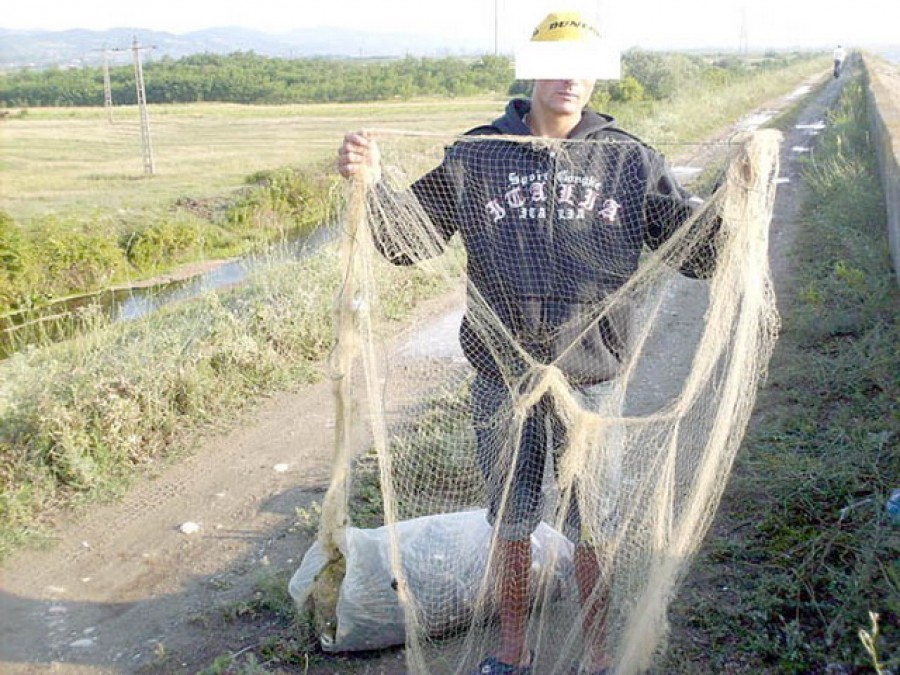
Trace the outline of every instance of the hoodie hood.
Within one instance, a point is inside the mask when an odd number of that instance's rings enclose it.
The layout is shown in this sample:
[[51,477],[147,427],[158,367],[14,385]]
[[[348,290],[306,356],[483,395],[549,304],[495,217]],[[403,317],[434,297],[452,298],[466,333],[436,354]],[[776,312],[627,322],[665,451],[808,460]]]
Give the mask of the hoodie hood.
[[[524,116],[529,112],[532,102],[528,99],[512,99],[507,105],[504,115],[493,122],[492,126],[499,130],[502,134],[517,135],[528,135],[532,133],[524,121]],[[615,121],[612,116],[601,114],[586,108],[582,112],[582,119],[569,135],[570,139],[586,138],[598,131],[615,127]]]

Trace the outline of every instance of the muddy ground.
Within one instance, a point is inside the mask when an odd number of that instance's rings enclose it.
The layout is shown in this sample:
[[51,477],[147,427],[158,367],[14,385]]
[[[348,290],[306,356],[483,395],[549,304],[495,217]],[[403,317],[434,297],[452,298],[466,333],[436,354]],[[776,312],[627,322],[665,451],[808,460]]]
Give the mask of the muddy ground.
[[[334,423],[330,382],[326,380],[293,393],[282,393],[263,401],[253,413],[228,425],[229,430],[198,440],[193,455],[140,481],[119,502],[94,507],[57,525],[53,546],[21,552],[7,561],[0,574],[0,669],[5,673],[104,673],[195,672],[211,664],[217,656],[254,650],[268,635],[285,628],[274,613],[253,610],[260,598],[259,581],[287,575],[296,568],[314,533],[297,515],[321,500],[328,481]],[[815,125],[835,99],[841,82],[830,81],[804,102],[797,127],[787,133],[781,151],[781,175],[771,241],[773,272],[778,289],[788,283],[798,200],[802,190],[798,163],[814,142]],[[673,285],[660,335],[676,342],[660,345],[659,354],[688,352],[676,341],[693,339],[689,329],[701,314],[705,284],[682,279]],[[448,358],[460,358],[452,347],[461,298],[458,292],[425,304],[417,321],[420,331],[403,334],[395,347],[409,355],[423,339],[439,339]],[[320,656],[290,669],[295,672],[404,673],[402,650],[346,659]],[[797,103],[796,92],[747,117],[743,125]],[[683,157],[672,158],[675,164],[693,165],[704,160],[698,147]],[[188,521],[199,524],[198,532],[185,535],[179,527]]]

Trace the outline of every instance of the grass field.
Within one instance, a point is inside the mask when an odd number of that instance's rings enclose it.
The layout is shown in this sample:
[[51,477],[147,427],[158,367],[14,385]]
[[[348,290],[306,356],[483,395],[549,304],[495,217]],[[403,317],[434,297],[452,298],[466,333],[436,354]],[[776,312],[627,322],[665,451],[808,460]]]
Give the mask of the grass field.
[[[340,140],[347,131],[367,127],[454,133],[491,121],[501,115],[507,96],[368,103],[258,106],[212,103],[149,106],[155,173],[151,178],[143,174],[139,118],[136,106],[114,108],[111,125],[103,108],[37,108],[13,112],[0,122],[3,151],[0,160],[0,198],[4,210],[20,223],[49,214],[164,210],[179,197],[198,199],[220,196],[240,186],[250,173],[287,166],[330,167]],[[607,110],[627,129],[653,144],[696,143],[749,110],[792,90],[803,78],[827,68],[826,60],[805,59],[779,70],[766,71],[721,89],[685,88],[685,93],[671,100],[622,104],[611,102]]]
[[156,174],[144,176],[138,111],[135,106],[114,108],[112,125],[102,108],[54,108],[32,109],[2,121],[2,207],[17,221],[62,211],[89,213],[96,210],[154,210],[166,208],[182,195],[198,199],[220,195],[241,185],[250,173],[289,165],[312,166],[331,161],[345,132],[362,127],[387,126],[405,129],[456,132],[495,118],[504,103],[503,99],[472,99],[340,105],[247,106],[214,103],[150,106],[150,124]]

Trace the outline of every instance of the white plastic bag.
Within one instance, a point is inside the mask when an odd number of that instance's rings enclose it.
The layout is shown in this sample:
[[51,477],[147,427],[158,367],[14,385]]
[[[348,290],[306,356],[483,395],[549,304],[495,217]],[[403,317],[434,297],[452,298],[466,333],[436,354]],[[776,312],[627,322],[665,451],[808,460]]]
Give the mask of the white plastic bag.
[[[398,539],[404,574],[419,611],[418,618],[428,635],[441,636],[465,626],[471,620],[475,601],[483,582],[492,533],[483,509],[430,516],[399,522],[393,526]],[[339,589],[334,630],[319,636],[323,651],[335,652],[377,649],[405,643],[404,614],[399,602],[388,550],[388,527],[375,529],[347,528],[339,547],[345,558],[346,573]],[[532,536],[532,572],[549,569],[564,584],[572,578],[573,545],[553,528],[542,522]],[[289,591],[299,607],[305,607],[317,577],[328,562],[317,541],[307,552],[289,584]]]

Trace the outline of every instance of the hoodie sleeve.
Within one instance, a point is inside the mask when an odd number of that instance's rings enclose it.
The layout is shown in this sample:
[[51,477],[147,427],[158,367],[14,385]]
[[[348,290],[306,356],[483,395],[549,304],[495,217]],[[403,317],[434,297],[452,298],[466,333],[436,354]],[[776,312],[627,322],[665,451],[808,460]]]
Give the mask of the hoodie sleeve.
[[[699,211],[703,201],[693,196],[678,184],[662,156],[649,148],[645,148],[647,155],[645,163],[645,189],[643,205],[644,228],[644,243],[654,251],[666,242]],[[721,225],[721,219],[715,215],[715,222],[711,223],[702,216],[690,223],[690,227],[696,230],[696,236],[686,236],[685,241],[691,243],[691,249],[682,258],[678,267],[680,273],[691,278],[709,278],[715,270],[716,254],[715,239]]]
[[380,254],[395,265],[410,265],[440,255],[458,228],[457,205],[461,188],[462,177],[459,162],[454,159],[451,147],[441,164],[420,178],[407,190],[394,190],[383,181],[378,182],[369,194],[368,209],[369,219],[375,245]]

